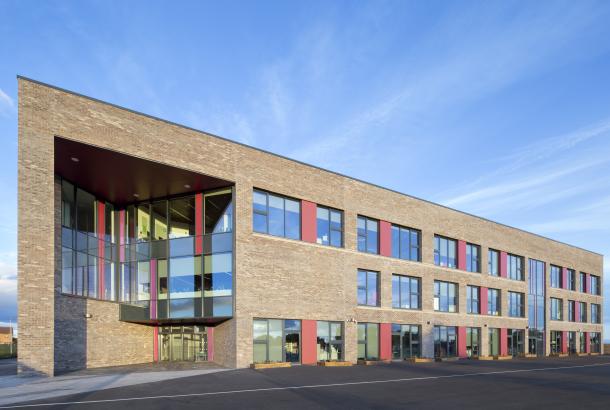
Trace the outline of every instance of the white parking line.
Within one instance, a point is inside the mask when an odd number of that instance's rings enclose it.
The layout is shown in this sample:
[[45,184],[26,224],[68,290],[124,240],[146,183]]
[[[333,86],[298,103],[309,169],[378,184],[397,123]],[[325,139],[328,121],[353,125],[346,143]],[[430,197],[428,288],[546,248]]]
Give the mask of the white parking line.
[[67,405],[82,404],[91,404],[121,402],[145,400],[166,399],[190,397],[197,397],[232,394],[277,391],[307,389],[348,386],[374,384],[421,381],[456,378],[520,373],[585,368],[605,366],[610,366],[610,363],[598,363],[594,364],[528,369],[483,372],[421,377],[405,378],[382,380],[337,383],[310,385],[278,387],[224,391],[185,394],[150,396],[84,401],[60,402],[4,406],[0,406],[0,409],[7,409],[37,407],[43,407]]

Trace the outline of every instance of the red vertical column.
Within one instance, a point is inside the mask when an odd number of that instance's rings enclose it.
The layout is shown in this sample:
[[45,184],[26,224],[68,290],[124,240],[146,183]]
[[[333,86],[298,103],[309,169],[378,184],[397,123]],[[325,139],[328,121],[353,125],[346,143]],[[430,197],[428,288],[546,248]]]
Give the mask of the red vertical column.
[[306,242],[315,243],[317,242],[317,205],[311,201],[301,200],[301,239]]
[[506,278],[507,276],[507,253],[501,250],[500,255],[500,277]]
[[562,288],[564,289],[568,289],[568,271],[566,267],[563,267],[562,270]]
[[500,328],[500,356],[504,356],[508,355],[507,340],[507,328]]
[[457,265],[458,263],[458,269],[462,270],[466,270],[466,242],[462,240],[458,241],[458,260]]
[[199,193],[195,195],[195,254],[199,255],[203,253],[203,198],[203,193]]
[[215,345],[214,340],[215,328],[213,327],[206,327],[207,343],[207,360],[211,362],[212,361],[214,361],[214,353]]
[[159,361],[158,350],[158,328],[156,325],[153,330],[153,361],[155,362]]
[[379,247],[380,255],[385,256],[392,256],[392,248],[391,227],[391,223],[386,221],[379,221],[379,232],[380,236]]
[[380,330],[380,360],[391,360],[392,356],[391,337],[391,323],[380,323]]
[[302,353],[301,358],[301,364],[317,364],[317,322],[314,320],[301,320],[301,341],[302,345],[301,350]]
[[568,333],[567,331],[563,331],[562,334],[562,352],[563,354],[567,354],[568,352]]
[[151,259],[150,262],[150,319],[157,319],[157,259]]
[[105,268],[104,264],[105,250],[105,203],[101,201],[97,201],[97,226],[98,248],[98,256],[97,260],[98,274],[98,296],[101,300],[106,298],[105,291],[105,278],[104,272]]
[[467,357],[466,338],[466,327],[460,326],[458,329],[457,341],[458,357],[462,358],[466,358]]
[[488,311],[488,291],[486,287],[480,287],[480,314],[483,315],[487,315]]
[[585,336],[586,342],[585,351],[586,353],[590,353],[590,336],[589,332],[585,332]]
[[585,293],[590,293],[590,276],[587,272],[585,275]]

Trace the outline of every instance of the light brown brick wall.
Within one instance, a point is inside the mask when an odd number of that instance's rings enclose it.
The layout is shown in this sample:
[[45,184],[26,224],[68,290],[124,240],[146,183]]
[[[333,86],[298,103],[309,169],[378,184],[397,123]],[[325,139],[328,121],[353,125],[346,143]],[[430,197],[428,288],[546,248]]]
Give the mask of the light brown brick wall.
[[[50,307],[58,294],[49,283],[53,275],[51,234],[53,172],[52,142],[55,135],[188,169],[236,182],[236,215],[235,318],[216,329],[216,359],[225,365],[243,367],[252,362],[252,318],[257,317],[357,321],[415,323],[424,325],[424,355],[431,355],[431,328],[435,324],[525,328],[528,320],[507,318],[506,291],[515,290],[527,294],[526,283],[433,266],[433,237],[435,233],[481,245],[483,272],[487,266],[487,247],[524,255],[527,280],[527,257],[547,261],[547,274],[551,263],[602,276],[602,256],[371,185],[185,128],[25,80],[20,80],[19,236],[19,320],[25,335],[36,336],[20,344],[21,363],[49,373],[53,370],[53,357],[63,357],[63,347],[53,344],[53,309],[40,313],[37,297]],[[345,250],[251,233],[251,206],[253,186],[340,209],[345,211]],[[358,213],[422,230],[423,262],[417,263],[356,252],[356,217]],[[414,312],[391,310],[391,273],[421,276],[423,283],[423,310]],[[479,285],[501,289],[503,317],[466,316],[466,284]],[[356,271],[359,267],[381,272],[381,308],[356,307]],[[432,312],[434,278],[460,283],[459,314],[441,314]],[[601,325],[547,321],[547,330],[568,330],[601,331]],[[356,325],[346,322],[346,359],[356,359]],[[548,290],[547,295],[556,294],[565,299],[601,302],[601,297],[562,290]],[[487,348],[487,331],[483,331],[483,355]],[[95,364],[114,364],[111,356]],[[42,202],[45,209],[31,209]],[[35,246],[48,252],[34,252]],[[55,326],[55,333],[61,332],[61,326]]]

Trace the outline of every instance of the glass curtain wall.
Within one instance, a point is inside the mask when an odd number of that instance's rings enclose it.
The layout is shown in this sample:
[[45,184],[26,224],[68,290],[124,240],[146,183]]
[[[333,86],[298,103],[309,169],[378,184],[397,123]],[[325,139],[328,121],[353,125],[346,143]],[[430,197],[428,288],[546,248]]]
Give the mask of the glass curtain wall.
[[545,263],[534,259],[529,259],[529,272],[528,323],[529,327],[528,334],[528,348],[530,354],[535,354],[539,356],[544,356],[545,352],[545,341],[544,337],[545,331]]

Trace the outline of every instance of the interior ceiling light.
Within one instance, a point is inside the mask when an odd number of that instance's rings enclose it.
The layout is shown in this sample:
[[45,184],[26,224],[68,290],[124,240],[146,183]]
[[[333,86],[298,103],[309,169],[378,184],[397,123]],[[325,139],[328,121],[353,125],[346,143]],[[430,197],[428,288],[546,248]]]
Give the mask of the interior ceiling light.
[[189,189],[191,188],[191,185],[187,184],[186,185],[185,183],[184,188]]
[[75,157],[71,157],[70,160],[76,163],[80,162],[79,161],[79,158]]
[[139,197],[139,194],[135,193],[132,195],[137,198]]

